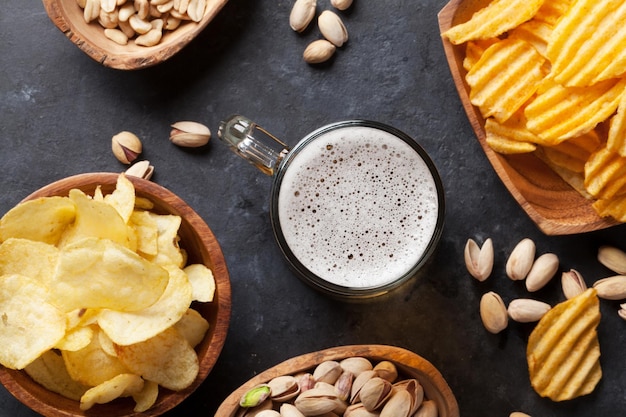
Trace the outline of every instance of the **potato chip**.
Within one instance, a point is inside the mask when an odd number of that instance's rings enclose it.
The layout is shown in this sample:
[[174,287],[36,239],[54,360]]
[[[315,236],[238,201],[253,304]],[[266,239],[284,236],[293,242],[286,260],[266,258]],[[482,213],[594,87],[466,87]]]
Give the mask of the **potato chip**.
[[544,21],[532,19],[533,20],[528,21],[510,31],[509,38],[522,40],[533,46],[539,53],[542,57],[547,58],[546,51],[548,42],[550,38],[553,28],[550,24]]
[[546,0],[543,4],[532,19],[546,23],[553,27],[554,27],[564,14],[569,10],[572,0]]
[[126,312],[106,309],[102,310],[98,318],[98,324],[114,343],[121,345],[128,345],[144,341],[155,336],[174,324],[185,314],[192,301],[192,287],[185,273],[177,267],[170,265],[164,267],[169,271],[169,283],[159,300],[150,306],[135,312]]
[[604,200],[605,199],[598,199],[593,203],[593,207],[600,216],[605,217],[611,217],[620,222],[626,223],[626,194],[619,196]]
[[590,87],[566,87],[556,84],[537,95],[525,108],[528,129],[536,134],[544,140],[546,145],[555,145],[571,138],[585,134],[592,130],[601,122],[607,119],[616,109],[626,86],[626,78],[618,80],[608,80]]
[[46,287],[39,282],[30,278],[16,274],[0,276],[0,321],[2,328],[0,335],[0,364],[11,369],[22,369],[32,362],[44,352],[52,348],[64,336],[66,327],[65,315],[54,306],[48,302],[48,293]]
[[525,120],[523,112],[518,112],[502,124],[491,118],[487,119],[485,123],[486,141],[488,145],[498,153],[507,154],[525,153],[532,152],[536,149],[535,143],[541,141],[538,137],[526,129]]
[[603,199],[608,199],[626,192],[626,158],[619,155],[604,147],[593,153],[585,165],[585,187],[588,192],[596,198]]
[[618,153],[621,156],[626,156],[626,94],[623,94],[618,107],[617,112],[610,120],[610,125],[607,142],[607,148],[614,152]]
[[212,272],[209,268],[202,264],[191,264],[184,268],[184,271],[187,275],[190,283],[193,289],[193,300],[204,302],[209,302],[213,301],[214,294],[216,289],[214,277]]
[[617,1],[579,0],[574,2],[563,17],[557,24],[547,50],[547,54],[552,64],[552,73],[555,81],[566,86],[588,86],[623,75],[626,71],[626,29],[623,24],[626,17],[626,2]]
[[482,55],[489,47],[495,43],[500,42],[500,38],[490,38],[488,39],[471,41],[467,42],[466,48],[466,52],[465,57],[463,61],[463,66],[466,71],[469,71],[479,60]]
[[72,379],[88,386],[95,386],[109,380],[117,375],[127,373],[128,370],[117,357],[107,354],[102,348],[100,344],[100,338],[96,335],[100,330],[94,325],[94,335],[88,345],[82,349],[75,351],[62,351],[62,355],[67,370]]
[[51,301],[65,312],[80,308],[105,308],[123,311],[136,311],[152,305],[162,296],[169,279],[169,273],[161,267],[146,260],[125,247],[107,239],[85,238],[64,247],[60,252],[58,266],[52,280],[50,291]]
[[45,285],[49,282],[54,272],[59,254],[59,250],[54,246],[50,244],[38,241],[18,238],[9,238],[0,245],[0,275],[15,274],[20,274],[39,281]]
[[137,243],[136,245],[137,251],[150,257],[158,255],[158,226],[156,221],[148,212],[140,210],[135,210],[131,215],[129,223],[136,233]]
[[186,311],[186,312],[174,326],[188,342],[193,347],[197,346],[203,339],[210,326],[207,320],[202,317],[199,312],[191,308]]
[[537,393],[554,401],[564,401],[588,394],[594,390],[602,375],[599,359],[600,351],[596,328],[600,320],[599,300],[595,289],[591,288],[580,295],[559,304],[551,309],[540,320],[530,335],[527,348],[527,357],[531,383]]
[[181,222],[181,217],[173,215],[161,215],[149,212],[150,217],[156,222],[158,230],[158,251],[156,256],[147,258],[156,264],[163,265],[171,264],[180,267],[184,266],[185,260],[178,244],[179,241],[178,232]]
[[59,240],[66,227],[74,221],[76,210],[74,203],[69,199],[65,197],[46,197],[27,201],[19,204],[7,212],[0,220],[0,241],[4,241],[10,238],[22,238],[52,244],[56,244]]
[[84,348],[89,345],[94,334],[93,329],[88,326],[81,326],[66,330],[65,336],[53,347],[56,349],[70,351],[77,351]]
[[441,35],[449,39],[451,43],[456,45],[461,44],[470,40],[491,38],[496,37],[530,19],[535,15],[544,2],[544,0],[494,0],[486,7],[478,11],[471,17],[469,21],[454,26]]
[[530,43],[517,39],[507,39],[492,45],[484,52],[479,60],[466,75],[466,80],[470,88],[470,102],[479,108],[484,118],[492,116],[498,121],[502,123],[512,116],[535,92],[539,83],[547,73],[543,67],[545,60]]
[[156,401],[158,397],[159,392],[159,388],[157,383],[150,381],[144,381],[143,388],[138,392],[131,395],[136,403],[136,405],[133,410],[138,413],[144,412],[152,407]]
[[165,388],[178,391],[186,388],[192,384],[199,372],[199,362],[195,351],[180,333],[175,328],[171,327],[156,336],[143,342],[125,346],[115,346],[119,358],[130,370],[148,380],[153,381]]
[[543,148],[544,153],[549,160],[554,164],[568,170],[579,173],[583,173],[585,164],[593,152],[597,150],[602,145],[597,131],[593,130],[585,134],[568,140],[554,146],[547,146]]
[[123,219],[125,223],[128,223],[135,206],[135,188],[131,181],[122,173],[117,177],[116,187],[113,192],[104,196],[104,202],[113,206]]
[[110,380],[106,381],[99,385],[89,389],[80,399],[80,409],[84,411],[88,410],[96,404],[102,404],[110,402],[117,398],[131,396],[139,393],[143,389],[144,383],[142,378],[133,374],[120,374]]
[[70,399],[78,401],[85,392],[87,391],[88,387],[72,379],[67,372],[64,361],[60,353],[50,350],[45,352],[34,361],[25,367],[24,370],[33,380],[49,390]]

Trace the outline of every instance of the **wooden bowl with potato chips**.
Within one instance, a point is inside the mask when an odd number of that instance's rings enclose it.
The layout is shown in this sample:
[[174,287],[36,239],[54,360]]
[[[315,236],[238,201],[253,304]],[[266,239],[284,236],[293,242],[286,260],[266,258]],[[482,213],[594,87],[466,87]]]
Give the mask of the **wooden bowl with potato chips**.
[[44,416],[158,416],[176,406],[197,389],[211,371],[223,348],[230,320],[231,292],[229,277],[222,251],[212,231],[193,209],[172,192],[150,181],[113,173],[88,173],[62,179],[37,190],[4,215],[0,221],[0,308],[5,326],[0,355],[0,382],[21,402]]
[[[586,39],[584,31],[594,29],[572,24],[584,13],[582,3],[578,12],[568,0],[523,1],[451,0],[439,13],[438,18],[444,49],[455,85],[468,118],[480,144],[493,168],[517,202],[542,231],[549,235],[567,235],[603,229],[626,221],[626,202],[620,199],[625,190],[620,186],[626,160],[615,151],[598,152],[607,148],[607,134],[612,118],[623,118],[623,112],[617,109],[624,86],[623,76],[612,76],[607,80],[583,85],[581,81],[559,76],[560,83],[553,83],[551,70],[560,71],[561,61],[565,63],[573,56],[584,58],[582,44]],[[494,4],[492,11],[481,15],[485,23],[479,28],[461,24],[470,21],[490,4]],[[598,10],[597,27],[614,27],[602,20],[613,15]],[[590,57],[587,61],[600,64],[610,59],[608,55],[598,59]],[[565,13],[570,26],[555,27]],[[559,34],[556,41],[550,37],[552,31]],[[598,40],[606,39],[592,32]],[[597,74],[590,71],[588,79]]]

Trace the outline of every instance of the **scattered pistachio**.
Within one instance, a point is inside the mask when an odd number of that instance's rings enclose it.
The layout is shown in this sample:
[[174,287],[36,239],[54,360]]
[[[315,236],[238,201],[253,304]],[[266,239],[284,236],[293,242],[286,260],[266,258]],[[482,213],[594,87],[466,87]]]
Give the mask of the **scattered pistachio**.
[[299,32],[303,32],[308,26],[312,20],[315,14],[316,6],[316,0],[296,0],[292,8],[289,19],[290,26],[294,31]]
[[425,400],[412,417],[438,417],[438,410],[436,404],[433,400]]
[[506,264],[506,273],[509,278],[513,280],[524,280],[530,271],[533,265],[536,247],[534,242],[528,238],[523,238],[516,246],[511,253]]
[[505,329],[508,325],[508,315],[506,307],[501,297],[497,293],[490,291],[482,296],[480,303],[480,314],[484,327],[491,333],[496,334]]
[[145,179],[150,180],[154,172],[154,166],[150,165],[150,161],[144,160],[143,161],[139,161],[135,163],[129,168],[125,171],[126,175]]
[[626,303],[620,305],[620,311],[619,309],[618,314],[622,319],[626,320]]
[[515,299],[509,303],[507,311],[510,318],[517,322],[526,323],[539,321],[543,315],[549,311],[551,307],[548,303],[532,299]]
[[337,47],[341,47],[348,39],[348,32],[341,18],[335,13],[329,10],[324,10],[318,18],[318,26],[320,31],[325,38]]
[[352,4],[353,0],[331,0],[331,5],[339,10],[347,10]]
[[562,284],[562,289],[564,294],[567,299],[570,299],[584,292],[588,288],[581,274],[577,270],[571,269],[570,271],[564,272],[563,271],[561,280]]
[[464,257],[466,265],[468,271],[473,277],[482,282],[488,278],[492,271],[494,260],[494,253],[492,240],[488,237],[483,244],[482,248],[472,239],[468,239],[464,252]]
[[534,292],[544,287],[555,275],[559,267],[559,260],[556,254],[550,253],[545,253],[536,259],[533,264],[531,269],[527,275],[525,284],[528,291]]
[[190,121],[181,121],[171,125],[172,129],[170,133],[170,141],[178,146],[187,147],[200,147],[205,145],[209,142],[211,135],[209,128],[202,124]]
[[116,158],[121,162],[125,164],[130,164],[135,161],[142,151],[142,144],[139,138],[134,134],[128,131],[122,131],[112,137],[112,150]]
[[592,285],[597,291],[598,297],[608,300],[621,300],[626,299],[626,275],[618,275],[598,280]]
[[626,275],[626,253],[620,249],[610,246],[601,246],[598,251],[597,257],[599,262],[614,272],[621,275]]
[[335,52],[336,48],[332,43],[324,39],[320,39],[310,43],[305,49],[303,53],[303,57],[305,61],[310,64],[316,64],[324,62],[331,58]]

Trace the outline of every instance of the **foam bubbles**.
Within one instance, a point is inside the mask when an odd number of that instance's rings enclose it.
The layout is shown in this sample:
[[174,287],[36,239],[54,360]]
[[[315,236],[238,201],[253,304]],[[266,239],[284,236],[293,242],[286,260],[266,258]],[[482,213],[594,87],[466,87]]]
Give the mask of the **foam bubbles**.
[[374,128],[358,126],[333,130],[315,139],[293,159],[281,183],[278,203],[280,226],[288,245],[298,260],[320,278],[341,286],[362,288],[383,285],[399,278],[408,272],[421,258],[428,245],[436,227],[438,212],[438,200],[435,182],[426,164],[412,147],[392,134]]

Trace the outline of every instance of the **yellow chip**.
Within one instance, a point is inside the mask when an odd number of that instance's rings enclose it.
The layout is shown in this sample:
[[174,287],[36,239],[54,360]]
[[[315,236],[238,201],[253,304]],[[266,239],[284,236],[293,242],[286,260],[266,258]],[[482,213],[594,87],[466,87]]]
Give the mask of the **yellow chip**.
[[626,194],[620,196],[614,197],[610,199],[601,199],[597,200],[593,203],[593,207],[600,216],[605,217],[611,217],[620,222],[626,223]]
[[213,301],[214,294],[216,289],[214,277],[212,272],[209,268],[202,264],[192,264],[184,268],[184,271],[187,275],[190,283],[193,289],[193,299],[202,302],[209,302]]
[[552,64],[552,71],[555,81],[566,86],[588,86],[623,75],[626,70],[626,27],[622,24],[626,18],[626,2],[617,1],[579,0],[574,2],[566,13],[556,26],[547,50],[547,54]]
[[207,320],[203,318],[199,312],[190,308],[174,326],[188,342],[193,347],[197,346],[204,338],[210,326]]
[[626,157],[622,157],[618,154],[604,147],[593,153],[585,165],[585,187],[590,194],[596,198],[603,199],[608,199],[626,192]]
[[159,300],[152,305],[142,310],[131,312],[125,312],[113,310],[103,310],[98,317],[98,324],[113,342],[119,345],[129,345],[142,342],[155,336],[174,324],[185,314],[192,301],[192,287],[183,271],[176,267],[170,265],[165,267],[169,273],[169,283]]
[[494,0],[486,7],[478,11],[471,17],[469,21],[454,26],[441,35],[449,39],[452,44],[461,44],[470,40],[483,39],[496,37],[530,19],[535,15],[544,2],[544,0]]
[[66,312],[81,308],[105,308],[123,311],[136,311],[152,305],[161,297],[168,283],[169,275],[165,269],[146,260],[125,247],[107,239],[85,238],[65,247],[60,251],[59,260],[50,290],[50,298],[53,303]]
[[187,388],[192,384],[199,372],[199,362],[195,351],[180,333],[175,328],[171,327],[156,336],[143,342],[127,346],[115,346],[119,358],[130,370],[148,380],[153,381],[165,388],[177,391]]
[[135,412],[140,413],[145,411],[152,407],[156,401],[158,397],[159,392],[159,388],[157,383],[150,381],[144,381],[143,388],[138,392],[131,395],[136,403],[134,410]]
[[554,401],[564,401],[588,394],[594,390],[602,375],[599,359],[600,351],[596,328],[600,320],[599,301],[595,289],[591,288],[580,295],[559,304],[547,312],[540,320],[530,335],[527,348],[527,357],[531,383],[537,393]]
[[572,0],[546,0],[540,8],[535,15],[533,19],[546,23],[553,27],[555,26],[565,13],[569,10]]
[[80,399],[80,409],[84,411],[88,410],[96,404],[102,404],[110,402],[118,398],[130,396],[137,394],[143,389],[144,383],[142,378],[133,374],[120,374],[110,380],[106,381],[99,385],[89,389]]
[[547,145],[555,145],[568,139],[585,134],[592,130],[601,122],[611,116],[616,109],[626,86],[626,77],[625,79],[604,81],[591,87],[565,87],[555,84],[541,91],[525,108],[528,129],[543,139]]
[[538,51],[542,57],[546,58],[546,51],[548,42],[553,29],[551,25],[543,21],[533,19],[527,22],[526,22],[509,32],[509,38],[522,40],[527,42],[533,46]]
[[33,200],[30,200],[19,204],[7,212],[0,220],[0,242],[12,238],[22,238],[52,244],[56,244],[59,240],[66,227],[74,221],[76,210],[74,203],[69,199],[65,197],[44,197]]
[[538,137],[526,129],[525,120],[522,111],[519,111],[505,122],[501,124],[492,118],[487,119],[485,123],[486,141],[489,146],[495,151],[502,154],[513,154],[533,152],[536,148],[536,143],[540,141]]
[[118,176],[115,190],[110,194],[104,196],[104,202],[113,206],[123,219],[125,223],[128,223],[135,206],[135,188],[131,181],[122,173]]
[[137,245],[137,251],[145,255],[152,256],[156,256],[158,253],[158,226],[156,221],[147,211],[135,210],[130,217],[130,225],[136,231]]
[[17,238],[9,238],[0,245],[0,275],[15,274],[20,274],[35,279],[46,285],[50,280],[54,272],[59,254],[59,250],[54,246],[47,243],[32,240]]
[[22,369],[58,343],[64,337],[66,326],[65,315],[54,306],[48,302],[48,293],[46,287],[39,282],[30,278],[16,274],[0,276],[0,306],[2,329],[0,333],[0,364],[11,369]]
[[623,94],[620,101],[616,114],[611,118],[609,131],[608,133],[607,148],[614,152],[618,153],[621,156],[626,156],[626,94]]
[[158,250],[156,256],[147,258],[156,264],[163,265],[171,264],[183,268],[185,261],[184,257],[178,244],[179,240],[178,232],[181,222],[181,217],[173,215],[161,215],[149,212],[150,217],[156,222],[158,230],[158,240],[157,238]]
[[500,39],[496,38],[490,38],[490,39],[470,41],[466,43],[466,52],[465,57],[463,61],[463,66],[466,71],[469,71],[480,58],[485,51],[492,45],[500,41]]
[[92,328],[87,326],[82,326],[76,327],[67,330],[65,335],[55,346],[56,349],[64,350],[69,351],[76,351],[84,348],[90,344],[94,333]]
[[88,387],[72,379],[67,372],[64,361],[59,353],[53,350],[50,350],[45,352],[33,362],[24,368],[24,371],[36,382],[51,391],[59,394],[67,398],[78,401],[85,392],[87,391]]
[[507,120],[529,100],[535,92],[539,83],[544,77],[546,72],[544,67],[545,60],[532,45],[527,42],[517,39],[507,39],[492,45],[484,52],[479,60],[466,75],[466,80],[470,88],[470,102],[479,108],[484,118],[493,117],[501,123]]
[[590,158],[591,154],[601,146],[601,142],[597,132],[594,130],[585,134],[568,140],[554,146],[548,146],[543,148],[544,153],[549,160],[554,164],[562,168],[578,173],[583,173],[586,161]]

